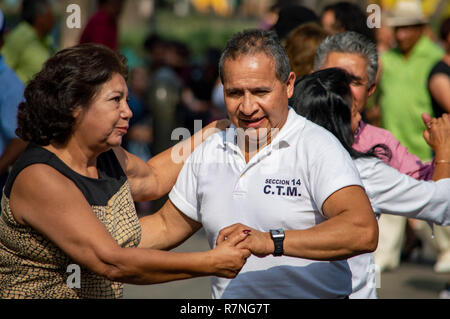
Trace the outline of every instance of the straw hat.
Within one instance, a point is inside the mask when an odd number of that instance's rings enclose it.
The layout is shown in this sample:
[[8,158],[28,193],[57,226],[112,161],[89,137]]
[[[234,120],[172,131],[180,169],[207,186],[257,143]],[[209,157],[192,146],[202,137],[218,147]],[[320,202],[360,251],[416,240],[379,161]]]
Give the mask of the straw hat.
[[394,9],[386,18],[386,24],[391,27],[406,26],[425,24],[429,21],[428,20],[423,13],[422,5],[420,0],[397,0]]

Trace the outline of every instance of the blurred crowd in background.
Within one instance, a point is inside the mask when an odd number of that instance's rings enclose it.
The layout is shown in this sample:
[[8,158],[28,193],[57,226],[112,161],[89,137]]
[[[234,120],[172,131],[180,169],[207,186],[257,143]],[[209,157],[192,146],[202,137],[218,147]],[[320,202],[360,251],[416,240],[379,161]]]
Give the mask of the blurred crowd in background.
[[[222,48],[230,35],[244,28],[274,29],[287,49],[293,71],[300,77],[312,71],[317,47],[327,35],[347,31],[355,31],[363,34],[376,43],[380,56],[380,69],[377,75],[378,88],[362,111],[363,119],[368,123],[389,129],[400,142],[423,161],[431,161],[433,154],[422,138],[423,126],[420,116],[422,111],[437,116],[450,111],[450,74],[450,0],[381,0],[377,1],[239,0],[100,0],[96,1],[74,0],[0,0],[0,8],[4,14],[0,17],[1,39],[0,74],[5,71],[3,65],[16,74],[0,75],[0,102],[8,99],[10,108],[2,107],[1,113],[2,123],[0,150],[4,155],[0,160],[0,173],[4,174],[25,145],[14,137],[14,102],[22,98],[24,85],[37,73],[48,58],[58,50],[75,44],[93,42],[103,44],[127,56],[130,69],[128,81],[130,96],[129,104],[134,114],[124,146],[130,152],[146,160],[178,142],[180,137],[171,135],[175,128],[184,127],[192,133],[214,120],[227,117],[218,72],[218,64]],[[66,10],[69,4],[77,4],[81,10],[81,28],[67,27],[67,18],[74,12]],[[416,227],[413,220],[409,225],[407,240],[403,247],[403,254],[409,255],[420,242],[410,231]],[[418,21],[394,25],[385,22],[396,17],[396,10],[402,10]],[[149,214],[160,206],[157,202],[136,204],[140,214]],[[433,81],[430,88],[433,72],[447,75],[447,79]],[[366,10],[374,3],[382,12]],[[435,68],[441,60],[440,68],[448,68],[443,73]],[[375,27],[368,26],[369,19],[372,23],[381,22]]]

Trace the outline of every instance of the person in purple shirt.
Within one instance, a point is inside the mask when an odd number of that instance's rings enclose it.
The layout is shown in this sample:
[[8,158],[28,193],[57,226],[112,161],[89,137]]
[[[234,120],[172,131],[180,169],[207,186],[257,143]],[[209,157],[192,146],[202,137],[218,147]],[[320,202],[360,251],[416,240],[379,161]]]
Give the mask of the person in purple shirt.
[[[314,70],[336,67],[343,69],[356,78],[350,85],[352,93],[353,104],[359,113],[363,110],[370,96],[375,92],[378,68],[378,55],[376,45],[363,35],[351,31],[330,35],[318,47],[314,66]],[[391,151],[391,159],[385,158],[384,160],[388,165],[407,175],[420,180],[431,180],[435,163],[423,163],[416,155],[412,154],[387,130],[371,125],[360,120],[358,129],[356,133],[353,148],[358,151],[365,152],[378,144],[385,144]],[[383,270],[396,268],[399,264],[400,260],[402,245],[405,234],[406,218],[385,215],[379,220],[380,234],[378,248],[374,255],[376,264]],[[439,256],[435,266],[435,272],[450,272],[450,260],[447,260],[450,252],[450,231],[443,227],[434,227],[435,243],[439,252]],[[432,119],[424,114],[423,119],[425,124]],[[427,232],[428,230],[421,226],[424,224],[413,223],[419,226],[421,231]]]
[[[23,101],[24,86],[12,69],[6,64],[4,58],[0,54],[0,142],[0,190],[2,190],[7,177],[8,168],[13,163],[26,147],[26,143],[16,137],[15,131],[17,127],[17,122],[16,118],[19,103]],[[3,44],[3,38],[5,27],[5,20],[2,12],[0,9],[0,50]]]

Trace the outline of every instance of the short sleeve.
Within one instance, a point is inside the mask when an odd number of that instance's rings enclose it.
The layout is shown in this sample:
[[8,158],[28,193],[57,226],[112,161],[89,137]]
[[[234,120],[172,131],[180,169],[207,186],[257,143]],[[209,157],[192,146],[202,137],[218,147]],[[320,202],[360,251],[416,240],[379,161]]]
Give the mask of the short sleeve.
[[308,148],[309,153],[308,157],[311,194],[319,210],[323,215],[322,208],[323,204],[332,194],[341,189],[350,186],[363,186],[358,171],[349,154],[342,146],[338,140],[330,133],[324,129],[322,130],[316,129],[314,137],[310,142]]
[[202,153],[202,145],[197,147],[187,160],[181,170],[176,183],[169,194],[169,198],[174,205],[184,214],[190,218],[198,222],[201,222],[199,214],[199,209],[197,192],[198,188],[198,173],[200,162],[200,157]]

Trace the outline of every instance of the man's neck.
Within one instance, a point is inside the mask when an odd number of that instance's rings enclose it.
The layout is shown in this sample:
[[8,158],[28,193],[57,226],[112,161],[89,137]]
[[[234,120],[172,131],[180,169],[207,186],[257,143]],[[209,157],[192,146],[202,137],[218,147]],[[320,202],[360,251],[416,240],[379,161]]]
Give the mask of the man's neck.
[[244,156],[246,163],[250,163],[249,162],[257,153],[270,144],[270,140],[266,143],[255,142],[251,142],[245,141],[245,145],[241,145],[239,146],[244,155]]
[[411,53],[413,49],[412,47],[411,49],[410,49],[407,51],[401,51],[401,53],[404,59],[408,59],[409,58]]
[[403,51],[401,52],[404,59],[408,59],[411,55],[412,53],[418,45],[422,38],[422,36],[420,36],[414,44],[415,45],[412,45],[410,49],[406,51]]
[[[288,112],[284,118],[282,123],[278,127],[274,127],[270,129],[261,128],[256,131],[252,129],[251,132],[246,131],[242,129],[237,128],[236,135],[236,143],[244,155],[247,164],[259,151],[260,151],[271,144],[272,142],[286,124],[288,120],[289,116],[289,109]],[[257,136],[248,136],[251,134]]]
[[280,129],[273,129],[267,133],[264,137],[260,138],[250,138],[243,132],[239,132],[236,136],[237,140],[237,144],[244,156],[246,163],[248,163],[256,154],[269,145],[270,145],[273,139],[279,130]]

